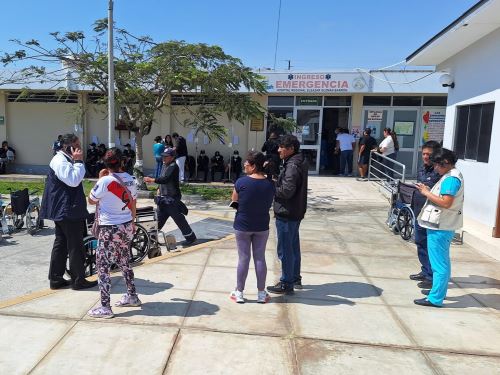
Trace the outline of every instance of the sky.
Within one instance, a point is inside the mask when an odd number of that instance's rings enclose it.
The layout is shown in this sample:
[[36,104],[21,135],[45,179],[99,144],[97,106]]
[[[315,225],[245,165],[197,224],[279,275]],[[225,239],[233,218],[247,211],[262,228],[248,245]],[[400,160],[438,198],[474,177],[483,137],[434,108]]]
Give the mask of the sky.
[[[289,59],[293,70],[316,71],[330,69],[381,68],[400,62],[477,2],[476,0],[282,0],[280,25],[276,63],[276,70],[287,69]],[[203,43],[219,45],[230,55],[240,58],[246,66],[256,69],[274,68],[274,62],[279,4],[278,0],[115,0],[114,16],[117,27],[126,29],[134,35],[150,35],[155,41],[182,40],[192,43]],[[28,40],[34,38],[49,46],[54,46],[49,33],[55,31],[83,31],[92,36],[92,25],[95,20],[107,16],[107,0],[25,0],[21,2],[4,0],[1,7],[2,13],[0,32],[0,53],[17,49],[8,39]]]

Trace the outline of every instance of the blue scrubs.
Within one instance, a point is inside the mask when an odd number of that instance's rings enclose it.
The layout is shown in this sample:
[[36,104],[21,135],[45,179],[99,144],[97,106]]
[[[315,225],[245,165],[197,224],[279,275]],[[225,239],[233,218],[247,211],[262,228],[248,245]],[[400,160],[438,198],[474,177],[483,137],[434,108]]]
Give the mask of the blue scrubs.
[[[451,265],[449,253],[451,242],[454,235],[454,230],[441,230],[427,229],[427,241],[429,258],[433,274],[433,282],[432,287],[427,298],[431,303],[441,307],[446,296],[449,281],[451,273]],[[442,184],[440,194],[445,195],[455,196],[460,188],[461,183],[458,178],[450,176],[445,179]]]

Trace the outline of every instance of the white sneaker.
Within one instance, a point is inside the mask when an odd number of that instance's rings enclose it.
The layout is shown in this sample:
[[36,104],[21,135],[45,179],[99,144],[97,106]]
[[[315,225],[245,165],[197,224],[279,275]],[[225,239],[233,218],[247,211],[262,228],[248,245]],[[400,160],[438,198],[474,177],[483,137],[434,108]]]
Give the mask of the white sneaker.
[[271,298],[269,294],[265,291],[258,291],[258,294],[257,303],[263,304],[268,303]]
[[236,290],[231,292],[230,297],[233,300],[237,303],[243,304],[244,302],[245,304],[244,295],[243,297],[243,292]]

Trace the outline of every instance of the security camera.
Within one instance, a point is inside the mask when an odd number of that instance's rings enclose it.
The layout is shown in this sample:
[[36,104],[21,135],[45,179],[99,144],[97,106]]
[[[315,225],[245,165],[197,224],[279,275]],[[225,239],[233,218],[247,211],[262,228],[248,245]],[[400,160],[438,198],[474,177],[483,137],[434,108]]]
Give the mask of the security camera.
[[450,74],[446,73],[442,75],[441,76],[439,80],[442,86],[445,87],[449,87],[454,88],[455,86],[454,81],[453,83],[453,78]]

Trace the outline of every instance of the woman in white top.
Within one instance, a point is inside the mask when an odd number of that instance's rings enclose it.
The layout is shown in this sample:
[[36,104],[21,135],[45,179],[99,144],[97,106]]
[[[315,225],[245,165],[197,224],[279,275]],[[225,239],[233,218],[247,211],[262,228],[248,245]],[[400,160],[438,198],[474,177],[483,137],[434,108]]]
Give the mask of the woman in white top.
[[137,295],[134,282],[134,275],[129,262],[129,246],[134,234],[134,222],[136,211],[136,205],[137,191],[134,178],[127,173],[121,171],[122,152],[116,148],[111,148],[106,153],[103,159],[106,169],[101,170],[98,181],[90,193],[87,201],[91,204],[97,204],[96,211],[96,219],[99,225],[98,242],[98,247],[96,251],[96,262],[98,273],[98,281],[101,297],[101,306],[89,310],[88,315],[95,318],[112,318],[114,315],[111,309],[110,300],[110,268],[113,263],[118,265],[121,269],[127,286],[127,293],[114,305],[119,307],[128,306],[140,306],[141,302]]
[[[396,153],[394,141],[392,134],[392,129],[388,128],[383,129],[384,139],[380,144],[378,150],[381,154],[391,159],[395,160],[396,156]],[[392,178],[393,176],[394,163],[386,159],[383,160],[386,167],[385,172],[388,177],[387,179]]]

